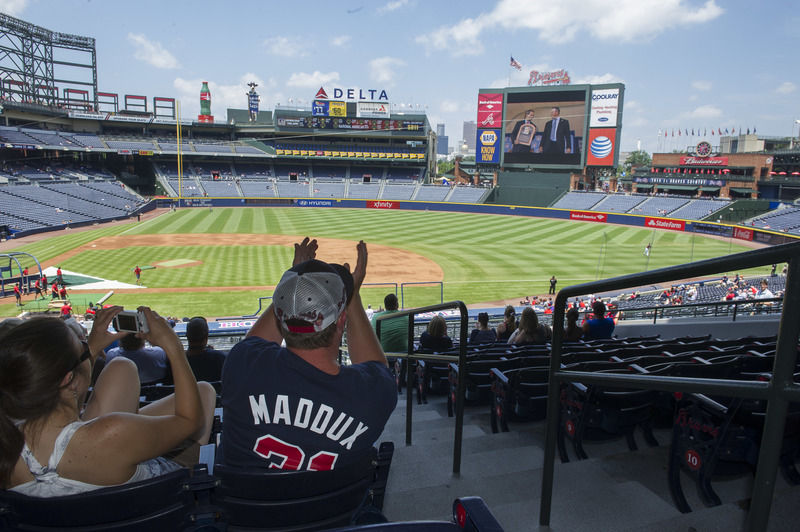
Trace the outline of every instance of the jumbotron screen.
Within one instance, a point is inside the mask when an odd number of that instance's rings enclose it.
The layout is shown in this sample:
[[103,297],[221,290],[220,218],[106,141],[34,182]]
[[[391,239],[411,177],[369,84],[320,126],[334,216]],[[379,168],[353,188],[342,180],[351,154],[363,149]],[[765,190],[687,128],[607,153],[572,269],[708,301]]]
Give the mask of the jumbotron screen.
[[616,166],[624,86],[620,84],[586,85],[492,89],[480,89],[478,101],[476,156],[477,163],[527,167],[578,168],[585,166]]

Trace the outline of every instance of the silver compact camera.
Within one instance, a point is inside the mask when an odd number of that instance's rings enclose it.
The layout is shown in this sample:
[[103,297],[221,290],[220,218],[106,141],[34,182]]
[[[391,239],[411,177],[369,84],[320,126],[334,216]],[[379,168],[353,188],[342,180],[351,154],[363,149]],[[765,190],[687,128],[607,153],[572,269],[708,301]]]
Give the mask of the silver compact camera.
[[113,322],[114,328],[121,332],[130,332],[135,333],[140,332],[145,333],[149,332],[149,330],[145,316],[142,311],[122,311],[114,317]]

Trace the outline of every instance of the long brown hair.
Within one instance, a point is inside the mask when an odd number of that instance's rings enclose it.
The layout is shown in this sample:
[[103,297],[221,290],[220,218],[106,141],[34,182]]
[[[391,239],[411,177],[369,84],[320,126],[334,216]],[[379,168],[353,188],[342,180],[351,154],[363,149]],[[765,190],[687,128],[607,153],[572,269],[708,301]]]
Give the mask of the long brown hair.
[[0,347],[0,486],[7,488],[13,469],[24,446],[24,437],[14,420],[29,423],[42,420],[59,406],[61,390],[60,385],[64,377],[77,366],[81,354],[73,352],[74,334],[62,320],[57,318],[36,318],[23,323],[4,335]]

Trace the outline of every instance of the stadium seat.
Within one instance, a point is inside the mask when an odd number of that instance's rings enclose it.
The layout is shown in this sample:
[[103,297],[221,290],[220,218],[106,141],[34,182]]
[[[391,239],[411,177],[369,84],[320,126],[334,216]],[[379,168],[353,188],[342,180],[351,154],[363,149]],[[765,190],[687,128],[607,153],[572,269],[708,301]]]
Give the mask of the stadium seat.
[[367,521],[372,523],[386,521],[379,512],[393,451],[393,444],[381,444],[380,451],[372,449],[350,463],[329,471],[297,471],[245,469],[216,464],[213,475],[220,480],[213,493],[213,504],[222,509],[226,516],[227,527],[230,531],[256,529],[266,531],[279,530],[283,531],[318,530],[358,523],[361,518],[378,519]]
[[[31,497],[10,491],[0,491],[0,530],[60,531],[66,530],[78,532],[100,531],[181,530],[188,530],[187,525],[196,511],[192,479],[188,469],[181,469],[159,477],[135,483],[105,488],[85,493],[60,497],[45,498]],[[204,476],[202,469],[198,469],[198,481]]]

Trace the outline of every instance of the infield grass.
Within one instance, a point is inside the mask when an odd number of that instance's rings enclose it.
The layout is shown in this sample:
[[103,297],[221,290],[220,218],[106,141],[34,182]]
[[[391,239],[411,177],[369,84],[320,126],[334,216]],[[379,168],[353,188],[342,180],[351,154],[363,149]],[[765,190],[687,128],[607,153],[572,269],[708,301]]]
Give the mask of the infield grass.
[[[145,222],[105,227],[80,233],[62,234],[15,249],[33,254],[43,263],[102,236],[162,234],[272,234],[342,239],[390,246],[418,254],[435,261],[444,272],[444,301],[460,299],[468,304],[501,300],[546,293],[551,274],[558,278],[559,287],[739,252],[748,249],[731,240],[723,240],[687,233],[602,224],[524,217],[419,211],[309,208],[196,208],[172,211]],[[115,294],[109,302],[131,308],[144,303],[169,316],[233,316],[254,313],[258,308],[258,296],[271,296],[271,290],[250,288],[256,286],[273,286],[292,261],[292,249],[286,246],[208,245],[201,238],[192,246],[126,247],[112,250],[90,249],[59,262],[64,269],[99,277],[133,283],[133,266],[173,260],[201,261],[199,265],[180,268],[159,268],[142,272],[142,282],[148,287],[165,289],[164,293]],[[406,308],[439,302],[439,286],[411,286],[404,291]],[[390,287],[364,288],[364,301],[377,308]],[[0,305],[0,316],[16,315],[12,297],[6,299],[10,304]],[[652,241],[650,260],[642,254],[645,246]],[[206,291],[203,287],[224,287],[219,291]],[[170,293],[170,288],[197,289]],[[769,266],[756,271],[767,273]]]

